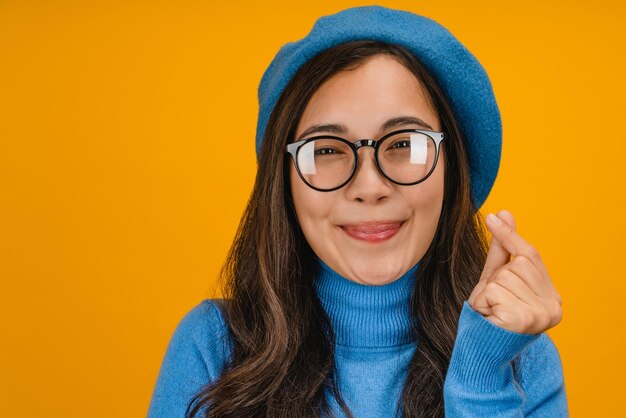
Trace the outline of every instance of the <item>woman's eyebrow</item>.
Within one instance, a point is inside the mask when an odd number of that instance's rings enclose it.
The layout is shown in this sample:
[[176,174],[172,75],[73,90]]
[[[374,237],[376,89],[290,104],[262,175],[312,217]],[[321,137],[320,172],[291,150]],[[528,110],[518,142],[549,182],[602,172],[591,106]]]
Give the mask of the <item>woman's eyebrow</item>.
[[382,132],[389,130],[389,129],[399,127],[405,125],[411,125],[415,124],[427,129],[432,130],[434,129],[431,126],[421,119],[417,117],[413,116],[401,116],[393,118],[386,121],[381,127]]
[[[395,117],[388,120],[381,125],[381,132],[394,128],[406,125],[417,125],[430,130],[434,129],[431,126],[418,117],[412,116],[398,116],[400,117]],[[315,133],[323,132],[339,134],[346,134],[348,131],[344,124],[318,124],[310,127],[299,136],[298,140],[301,140],[305,137]]]

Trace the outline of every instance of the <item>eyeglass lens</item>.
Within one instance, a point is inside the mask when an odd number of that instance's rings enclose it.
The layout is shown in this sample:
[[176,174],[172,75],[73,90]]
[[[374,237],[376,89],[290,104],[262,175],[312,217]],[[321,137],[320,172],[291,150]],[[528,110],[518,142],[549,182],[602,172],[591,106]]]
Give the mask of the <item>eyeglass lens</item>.
[[[434,140],[424,133],[405,132],[386,138],[380,145],[378,152],[378,160],[383,173],[394,181],[400,183],[415,183],[426,177],[435,162],[436,152],[436,145]],[[306,143],[300,147],[297,154],[297,161],[300,172],[304,178],[311,186],[321,189],[331,189],[339,186],[348,180],[354,171],[356,160],[354,150],[345,142],[330,138],[323,138]]]

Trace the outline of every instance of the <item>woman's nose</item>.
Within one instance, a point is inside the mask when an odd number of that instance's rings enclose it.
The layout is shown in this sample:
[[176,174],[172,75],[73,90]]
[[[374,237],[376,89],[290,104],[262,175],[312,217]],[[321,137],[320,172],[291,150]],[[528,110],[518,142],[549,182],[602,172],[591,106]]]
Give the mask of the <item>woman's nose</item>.
[[349,199],[364,202],[375,203],[389,196],[393,189],[392,183],[381,173],[377,166],[374,155],[375,150],[371,147],[362,147],[357,151],[359,154],[357,167],[353,177],[347,185],[346,194]]

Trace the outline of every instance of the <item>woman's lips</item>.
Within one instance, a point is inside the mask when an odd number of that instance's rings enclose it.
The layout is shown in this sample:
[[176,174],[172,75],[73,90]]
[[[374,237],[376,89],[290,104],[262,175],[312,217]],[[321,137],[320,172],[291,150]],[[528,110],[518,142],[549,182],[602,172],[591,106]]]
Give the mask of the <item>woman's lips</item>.
[[389,239],[397,233],[404,222],[396,222],[390,223],[381,223],[358,225],[345,225],[341,227],[347,234],[353,238],[373,243],[381,242]]

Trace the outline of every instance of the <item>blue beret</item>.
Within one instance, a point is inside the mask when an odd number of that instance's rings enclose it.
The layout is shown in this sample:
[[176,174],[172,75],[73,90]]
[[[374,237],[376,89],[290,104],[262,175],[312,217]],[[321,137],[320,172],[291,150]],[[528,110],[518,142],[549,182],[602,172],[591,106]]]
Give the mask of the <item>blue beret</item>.
[[282,46],[262,76],[258,90],[259,112],[256,134],[256,153],[259,160],[265,128],[275,105],[282,91],[300,67],[323,50],[345,42],[357,40],[375,40],[402,45],[412,52],[426,67],[439,83],[450,103],[466,142],[469,161],[472,192],[477,209],[481,207],[493,186],[500,164],[502,141],[502,128],[500,114],[489,78],[481,64],[448,30],[433,20],[410,12],[378,6],[364,6],[346,9],[335,14],[320,17],[307,36],[296,42],[289,42]]

